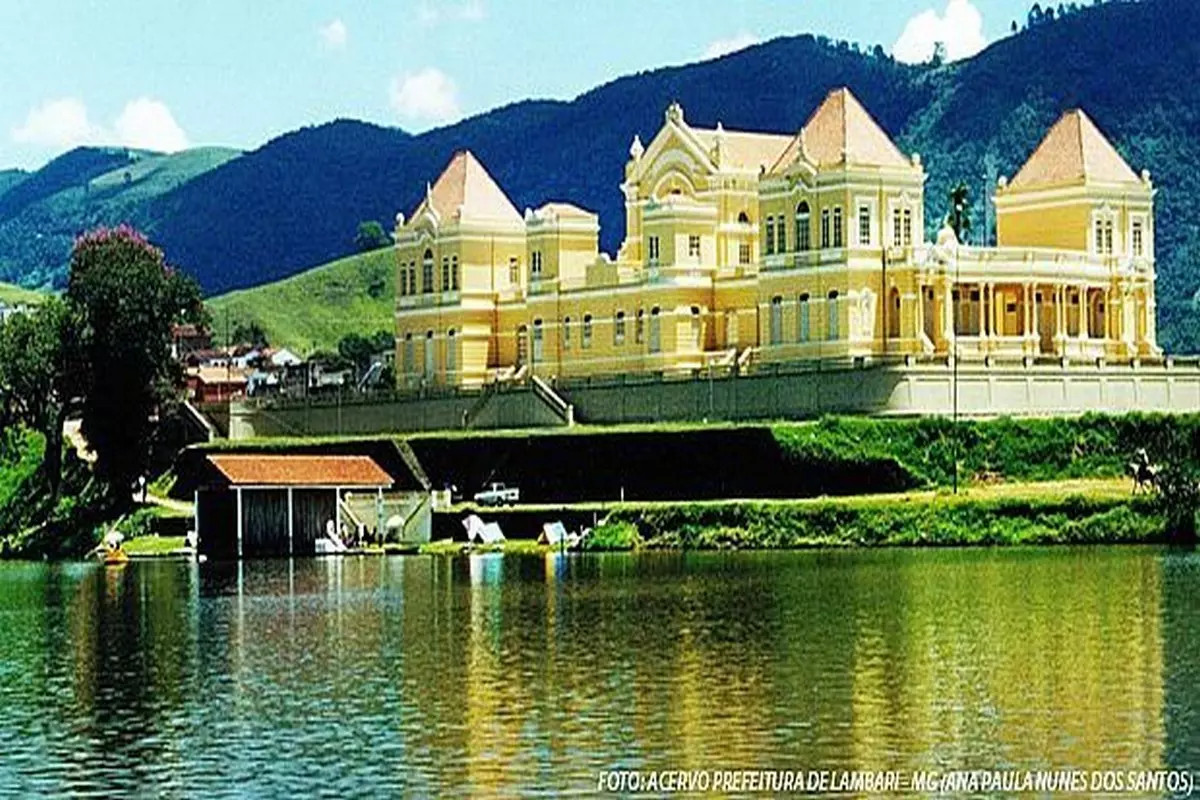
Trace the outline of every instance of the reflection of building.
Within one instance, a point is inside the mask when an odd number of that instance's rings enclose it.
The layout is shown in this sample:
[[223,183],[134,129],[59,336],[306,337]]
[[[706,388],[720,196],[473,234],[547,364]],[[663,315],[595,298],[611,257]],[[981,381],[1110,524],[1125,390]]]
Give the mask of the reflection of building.
[[945,357],[957,348],[965,360],[1105,359],[1110,362],[1158,356],[1154,322],[1153,190],[1147,173],[1135,174],[1082,111],[1069,112],[1060,120],[1011,182],[1002,179],[996,198],[998,247],[961,247],[947,228],[932,246],[923,243],[925,174],[920,158],[902,153],[847,89],[831,92],[798,133],[783,135],[692,127],[677,103],[667,109],[663,126],[647,146],[635,137],[625,171],[626,237],[615,260],[597,252],[597,215],[556,201],[520,214],[472,153],[458,152],[409,219],[397,218],[397,379],[402,389],[432,385],[475,386],[531,373],[559,378],[638,373],[687,374],[698,369],[816,360]]

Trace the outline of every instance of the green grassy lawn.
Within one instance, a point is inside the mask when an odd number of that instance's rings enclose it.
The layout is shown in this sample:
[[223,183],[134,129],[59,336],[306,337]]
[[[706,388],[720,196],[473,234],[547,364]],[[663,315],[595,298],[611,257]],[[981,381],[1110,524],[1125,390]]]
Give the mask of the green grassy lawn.
[[125,542],[123,548],[127,554],[133,557],[160,557],[174,554],[186,547],[184,537],[163,537],[156,535],[149,535],[135,538]]
[[215,297],[207,301],[217,339],[223,338],[227,314],[231,331],[239,325],[259,324],[274,347],[286,347],[305,355],[317,350],[334,350],[341,337],[354,332],[366,336],[381,331],[392,331],[394,326],[394,254],[390,247],[333,262],[276,282]]

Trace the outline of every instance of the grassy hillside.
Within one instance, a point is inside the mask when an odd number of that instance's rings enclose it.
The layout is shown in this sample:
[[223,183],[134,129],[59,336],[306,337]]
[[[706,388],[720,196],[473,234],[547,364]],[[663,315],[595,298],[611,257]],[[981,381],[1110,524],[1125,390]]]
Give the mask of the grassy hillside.
[[42,293],[22,287],[6,283],[0,282],[0,300],[7,304],[12,305],[23,303],[38,303],[44,296]]
[[206,301],[219,339],[223,335],[226,318],[231,331],[240,324],[256,323],[262,327],[271,343],[305,353],[319,349],[332,351],[340,338],[350,333],[370,334],[380,330],[391,330],[393,326],[394,296],[394,256],[390,247],[368,253],[349,257],[280,281],[251,289],[232,292]]

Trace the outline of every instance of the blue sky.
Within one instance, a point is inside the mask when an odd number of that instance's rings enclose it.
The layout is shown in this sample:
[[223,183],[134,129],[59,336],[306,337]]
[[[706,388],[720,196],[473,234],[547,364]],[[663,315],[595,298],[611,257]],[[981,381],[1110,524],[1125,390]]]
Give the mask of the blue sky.
[[1011,21],[1025,16],[1030,0],[692,0],[612,0],[581,2],[503,0],[0,0],[0,167],[34,168],[78,143],[122,144],[170,151],[203,144],[253,148],[286,131],[344,116],[420,131],[529,96],[568,99],[592,87],[631,72],[699,60],[709,54],[780,36],[809,32],[884,47],[907,60],[919,60],[937,39],[947,41],[951,57],[963,57],[1008,34]]

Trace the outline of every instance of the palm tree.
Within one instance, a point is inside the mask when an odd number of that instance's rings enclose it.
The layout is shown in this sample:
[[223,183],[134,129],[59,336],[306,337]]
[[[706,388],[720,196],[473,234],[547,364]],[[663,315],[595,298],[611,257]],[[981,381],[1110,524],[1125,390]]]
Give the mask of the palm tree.
[[950,206],[950,211],[948,215],[948,222],[954,231],[959,242],[963,242],[965,234],[969,233],[971,229],[969,188],[965,183],[961,182],[952,189],[949,196]]

